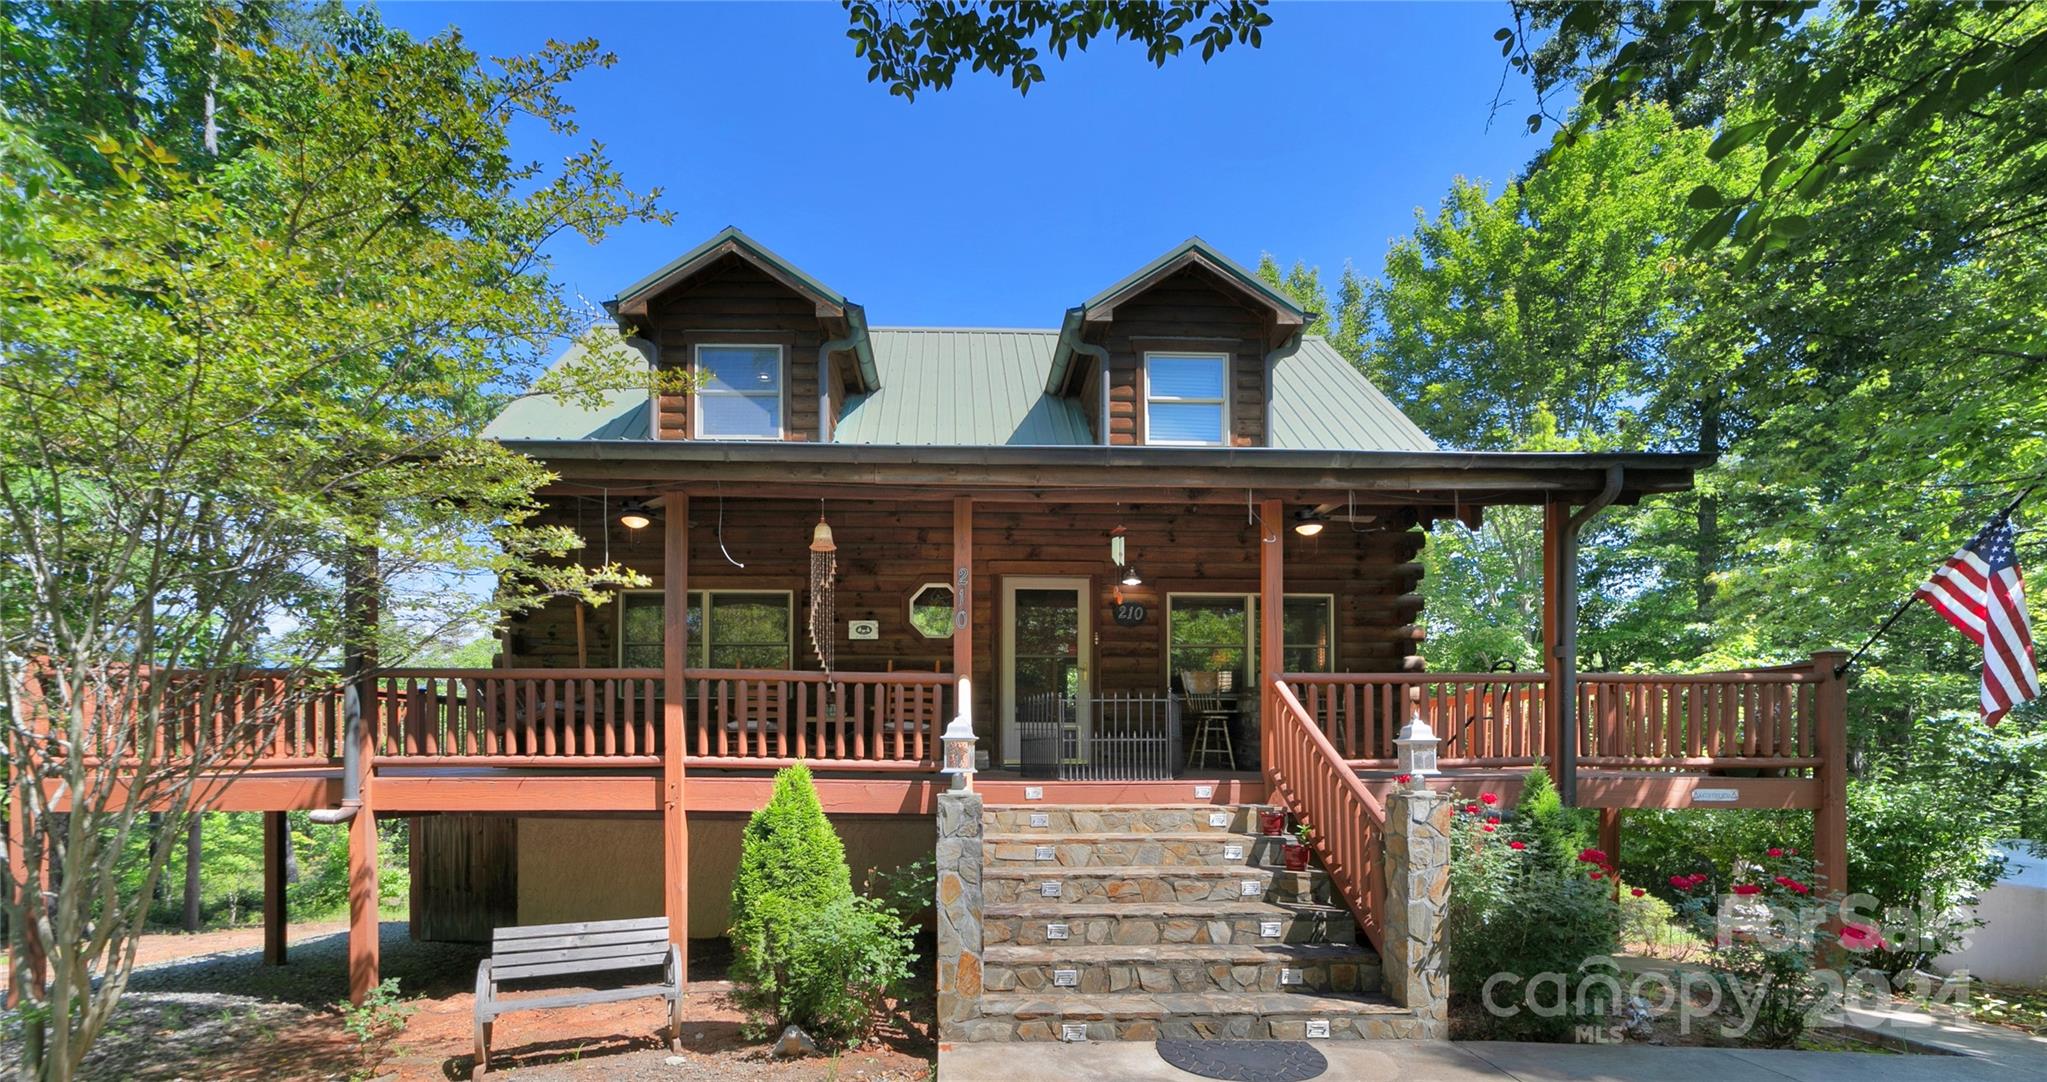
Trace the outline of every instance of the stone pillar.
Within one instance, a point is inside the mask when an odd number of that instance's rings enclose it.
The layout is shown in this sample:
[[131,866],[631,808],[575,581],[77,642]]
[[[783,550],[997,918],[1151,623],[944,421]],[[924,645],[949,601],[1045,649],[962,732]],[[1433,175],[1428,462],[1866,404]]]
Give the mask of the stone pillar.
[[983,992],[982,967],[983,937],[982,925],[983,807],[981,795],[970,790],[940,792],[937,798],[936,885],[937,940],[937,1016],[939,1041],[972,1040],[971,1023],[980,1018]]
[[1448,793],[1400,788],[1387,799],[1386,866],[1387,899],[1382,925],[1384,945],[1383,970],[1387,994],[1397,1003],[1411,1010],[1419,1023],[1418,1037],[1430,1039],[1447,1038],[1448,982],[1444,930],[1448,892],[1452,798]]

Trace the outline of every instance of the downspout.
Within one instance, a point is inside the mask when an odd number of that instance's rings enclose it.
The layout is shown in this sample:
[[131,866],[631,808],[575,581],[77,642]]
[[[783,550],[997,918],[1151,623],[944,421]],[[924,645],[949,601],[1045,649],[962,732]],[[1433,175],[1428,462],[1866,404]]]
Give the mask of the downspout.
[[845,336],[824,341],[818,348],[819,398],[819,421],[818,442],[832,442],[837,419],[831,405],[831,375],[830,356],[836,352],[856,349],[868,338],[864,316],[856,315],[859,311],[856,305],[848,311],[848,331]]
[[1274,378],[1277,362],[1297,353],[1305,339],[1305,328],[1294,332],[1284,343],[1264,355],[1264,415],[1263,426],[1264,438],[1263,445],[1267,447],[1277,446],[1274,437],[1273,421],[1274,413]]
[[1559,697],[1558,744],[1559,795],[1562,805],[1576,807],[1578,732],[1577,701],[1578,530],[1601,510],[1612,504],[1621,492],[1624,472],[1620,465],[1607,467],[1605,483],[1601,492],[1567,519],[1559,543],[1560,582],[1558,611],[1559,633],[1557,649]]
[[1062,325],[1059,348],[1094,359],[1098,365],[1101,392],[1097,404],[1099,428],[1097,434],[1100,445],[1109,444],[1108,429],[1108,388],[1107,369],[1109,354],[1104,346],[1083,342],[1080,337],[1078,319],[1069,319]]

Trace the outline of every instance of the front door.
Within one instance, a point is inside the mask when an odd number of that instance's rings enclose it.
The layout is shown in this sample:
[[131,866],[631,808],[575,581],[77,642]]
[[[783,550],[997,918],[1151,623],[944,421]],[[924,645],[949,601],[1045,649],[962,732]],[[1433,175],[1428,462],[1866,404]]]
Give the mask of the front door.
[[1084,754],[1088,730],[1089,687],[1088,646],[1092,642],[1089,597],[1093,585],[1087,578],[1005,578],[1003,596],[1005,617],[1001,662],[1003,742],[1004,762],[1014,765],[1022,759],[1018,722],[1020,708],[1053,695],[1065,698],[1073,736],[1062,743]]

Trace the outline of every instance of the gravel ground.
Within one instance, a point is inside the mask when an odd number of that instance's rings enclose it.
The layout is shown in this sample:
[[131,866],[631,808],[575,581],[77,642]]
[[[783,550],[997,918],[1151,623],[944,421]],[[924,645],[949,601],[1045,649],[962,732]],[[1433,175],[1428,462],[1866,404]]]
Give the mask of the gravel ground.
[[[338,1003],[346,988],[346,933],[332,925],[295,926],[286,967],[261,966],[260,935],[244,940],[246,930],[192,936],[147,936],[139,956],[157,961],[138,968],[108,1033],[94,1046],[82,1078],[166,1081],[378,1078],[392,1082],[430,1082],[468,1078],[471,1068],[473,980],[484,946],[412,942],[402,921],[381,926],[383,977],[396,979],[413,1010],[402,1032],[366,1051],[344,1030]],[[740,1034],[741,1016],[724,994],[728,954],[722,940],[692,943],[690,996],[682,1054],[672,1054],[660,1038],[666,1011],[658,1000],[519,1014],[500,1020],[494,1036],[492,1075],[537,1080],[738,1080],[742,1082],[919,1082],[932,1078],[934,1055],[928,998],[900,1006],[910,1019],[885,1025],[873,1043],[837,1056],[782,1063]]]

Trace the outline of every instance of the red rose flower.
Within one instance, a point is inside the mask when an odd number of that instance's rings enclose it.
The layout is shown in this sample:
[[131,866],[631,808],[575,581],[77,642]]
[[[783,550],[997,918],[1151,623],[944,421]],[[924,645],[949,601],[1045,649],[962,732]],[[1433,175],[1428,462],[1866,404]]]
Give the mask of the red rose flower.
[[1786,876],[1779,876],[1774,879],[1778,884],[1796,893],[1801,894],[1809,893],[1809,887],[1801,882]]
[[1480,810],[1480,806],[1474,803],[1466,805],[1464,809],[1465,812],[1471,814],[1477,814]]
[[1669,878],[1669,882],[1673,888],[1681,890],[1687,890],[1696,885],[1689,877],[1685,876],[1674,875]]
[[1701,885],[1708,881],[1709,877],[1706,873],[1694,873],[1689,878],[1692,885],[1695,886]]
[[1486,792],[1481,794],[1480,799],[1482,803],[1489,806],[1497,804],[1499,799],[1496,793]]
[[1412,775],[1403,773],[1396,776],[1396,782],[1403,784],[1409,783],[1412,779]]
[[1526,849],[1526,843],[1515,839],[1515,841],[1509,841],[1509,848],[1517,851]]
[[1496,824],[1502,821],[1498,815],[1491,815],[1486,818],[1486,822]]
[[1581,862],[1604,865],[1608,860],[1607,854],[1596,848],[1589,848],[1582,850],[1577,859]]
[[1773,847],[1767,850],[1767,855],[1772,858],[1780,858],[1785,855],[1785,851],[1781,848]]
[[1872,926],[1852,923],[1845,923],[1839,932],[1839,939],[1844,949],[1858,952],[1871,949],[1883,949],[1886,945],[1876,928]]
[[1733,894],[1744,896],[1752,896],[1761,892],[1761,887],[1754,884],[1737,884],[1732,887]]
[[1647,892],[1642,888],[1632,888],[1631,891],[1632,896],[1639,898],[1644,896]]
[[1496,825],[1489,822],[1482,825],[1482,830],[1486,832],[1494,832],[1496,829]]
[[1594,871],[1588,874],[1591,880],[1599,880],[1603,878],[1602,872]]

